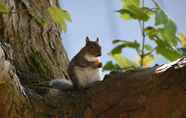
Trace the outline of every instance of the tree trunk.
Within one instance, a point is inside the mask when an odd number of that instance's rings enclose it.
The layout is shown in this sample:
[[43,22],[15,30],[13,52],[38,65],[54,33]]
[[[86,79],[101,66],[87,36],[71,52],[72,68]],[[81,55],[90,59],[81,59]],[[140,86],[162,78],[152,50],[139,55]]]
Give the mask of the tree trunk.
[[[0,0],[1,2],[5,2],[12,10],[12,14],[4,14],[0,15],[0,39],[1,43],[0,48],[0,118],[100,118],[165,118],[182,118],[186,117],[186,104],[185,100],[186,96],[185,92],[186,88],[186,82],[185,78],[186,74],[186,58],[183,58],[171,63],[151,68],[127,72],[113,72],[106,76],[103,82],[94,83],[95,85],[85,90],[77,91],[62,91],[51,89],[42,94],[44,89],[41,83],[58,78],[64,78],[68,61],[65,51],[60,40],[60,33],[56,25],[47,16],[46,11],[49,6],[58,6],[57,1],[53,0]],[[47,21],[47,26],[42,24]]]
[[7,57],[15,67],[18,75],[22,82],[31,87],[35,85],[31,83],[36,83],[52,79],[60,78],[64,78],[64,74],[66,73],[66,68],[68,63],[68,59],[65,51],[60,39],[60,32],[55,24],[51,20],[49,16],[48,18],[47,12],[47,8],[53,6],[57,6],[57,0],[2,0],[0,1],[6,3],[11,10],[11,14],[5,14],[1,15],[0,20],[1,24],[0,31],[0,40],[4,43],[4,47]]

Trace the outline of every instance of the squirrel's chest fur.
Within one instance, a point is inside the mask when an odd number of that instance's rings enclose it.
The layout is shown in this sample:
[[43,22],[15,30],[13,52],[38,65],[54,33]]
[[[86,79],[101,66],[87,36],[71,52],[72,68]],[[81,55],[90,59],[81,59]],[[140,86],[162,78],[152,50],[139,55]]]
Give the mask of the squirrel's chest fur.
[[78,79],[78,82],[80,86],[84,87],[90,84],[95,82],[96,81],[101,81],[100,72],[100,70],[98,69],[93,68],[89,67],[83,68],[84,67],[75,66],[74,69],[74,71]]

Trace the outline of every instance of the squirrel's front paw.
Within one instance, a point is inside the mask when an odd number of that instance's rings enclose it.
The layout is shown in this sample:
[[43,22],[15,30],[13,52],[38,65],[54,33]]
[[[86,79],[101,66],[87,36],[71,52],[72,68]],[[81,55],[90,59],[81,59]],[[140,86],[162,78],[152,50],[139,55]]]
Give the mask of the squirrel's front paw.
[[103,67],[102,66],[102,63],[101,62],[96,66],[99,68]]
[[97,68],[101,68],[102,67],[102,63],[100,61],[99,63],[95,63],[94,67]]
[[102,63],[101,63],[100,59],[97,59],[95,63],[95,64],[97,68],[101,68],[102,67]]

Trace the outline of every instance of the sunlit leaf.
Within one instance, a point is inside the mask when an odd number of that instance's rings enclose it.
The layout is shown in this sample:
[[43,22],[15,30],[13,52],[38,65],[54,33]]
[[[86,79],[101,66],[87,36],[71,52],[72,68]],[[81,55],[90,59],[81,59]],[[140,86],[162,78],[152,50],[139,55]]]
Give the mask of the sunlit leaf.
[[174,21],[170,19],[169,19],[167,23],[165,24],[165,28],[170,32],[173,34],[175,34],[177,30],[177,27]]
[[161,29],[159,29],[160,35],[161,33],[161,38],[168,43],[174,47],[176,47],[179,40],[178,39],[176,35],[177,34],[175,34],[171,32],[165,28]]
[[157,53],[161,54],[161,55],[170,61],[173,61],[181,57],[181,53],[179,53],[176,51],[169,48],[165,48],[159,47],[156,49]]
[[145,44],[144,47],[147,51],[151,51],[153,49],[151,45]]
[[128,20],[129,18],[129,16],[134,19],[136,19],[146,21],[150,18],[149,17],[147,13],[145,13],[145,10],[141,8],[137,7],[133,5],[131,5],[126,8],[122,9],[118,11],[121,15],[122,18],[124,18],[124,20]]
[[186,48],[186,37],[184,33],[180,33],[179,36],[179,38],[181,42],[182,46]]
[[119,12],[122,19],[127,20],[132,19],[136,19],[146,21],[148,20],[150,15],[151,15],[152,12],[148,8],[144,7],[141,8],[140,5],[140,0],[122,0],[123,7],[121,7],[123,8],[117,11]]
[[10,11],[10,10],[7,5],[1,2],[0,3],[0,13],[9,13]]
[[112,49],[111,53],[113,54],[117,54],[122,52],[122,49],[125,47],[122,45],[118,45],[118,46]]
[[171,20],[161,8],[160,8],[156,9],[155,21],[156,19],[155,24],[157,26],[162,26],[157,30],[159,31],[159,35],[161,38],[163,40],[170,44],[171,46],[176,47],[179,41],[177,35],[176,37],[177,28],[173,20]]
[[145,56],[143,60],[143,63],[144,67],[148,67],[152,64],[153,64],[155,60],[154,59],[153,55],[147,55],[149,56]]
[[157,42],[155,43],[159,46],[156,48],[156,52],[159,54],[160,54],[167,59],[171,61],[176,60],[176,59],[181,57],[181,53],[176,49],[169,45],[166,41],[159,39],[155,41]]
[[62,31],[66,32],[67,31],[67,27],[66,23],[71,21],[71,17],[69,13],[65,10],[61,9],[57,7],[49,7],[48,9],[49,13],[51,16],[54,22],[59,25]]
[[127,7],[131,5],[138,6],[139,8],[140,4],[140,0],[122,0],[123,7]]
[[119,9],[121,10],[116,11],[120,13],[120,17],[125,20],[129,20],[132,19],[131,14],[131,12],[129,10],[125,9]]
[[154,14],[154,10],[153,12],[150,8],[146,7],[142,7],[142,9],[144,12],[145,13],[149,16],[155,15]]
[[159,32],[156,28],[152,27],[148,27],[144,29],[145,32],[149,38],[150,39],[152,39],[157,36]]
[[168,17],[165,12],[161,9],[160,8],[156,10],[155,20],[155,24],[156,26],[163,25],[162,29],[163,28],[164,28],[169,32],[173,34],[175,34],[177,30],[177,28],[175,22],[169,18]]
[[121,54],[122,53],[118,53],[116,54],[112,54],[112,57],[115,61],[120,67],[120,68],[124,68],[126,64],[126,63],[123,58]]
[[111,71],[120,70],[120,66],[117,64],[115,64],[111,61],[109,61],[104,65],[103,70],[104,71]]
[[111,53],[116,54],[117,53],[121,53],[122,49],[128,47],[126,48],[130,48],[134,49],[139,50],[140,44],[139,43],[135,41],[133,42],[121,40],[115,40],[114,39],[113,44],[117,44],[118,45],[114,48],[113,49],[111,52]]
[[138,67],[138,65],[134,62],[125,57],[123,57],[121,53],[116,53],[118,54],[113,54],[111,55],[112,57],[115,61],[120,67],[121,68],[134,67]]
[[155,12],[155,25],[159,25],[166,24],[168,21],[168,17],[162,9],[158,8],[157,9]]
[[[154,2],[156,8],[152,8],[152,9],[148,7],[140,5],[141,0],[122,0],[123,4],[122,9],[118,10],[118,13],[119,11],[121,17],[125,20],[131,20],[143,21],[145,22],[149,20],[149,18],[154,18],[155,20],[155,25],[153,26],[149,26],[144,29],[144,27],[141,27],[145,33],[145,40],[147,39],[151,39],[155,44],[152,45],[145,43],[144,48],[144,52],[143,63],[145,67],[150,65],[155,62],[154,61],[154,55],[153,51],[156,51],[156,54],[158,54],[170,61],[172,61],[180,57],[184,54],[185,54],[185,49],[183,48],[177,49],[180,40],[182,40],[182,44],[184,42],[183,37],[179,40],[177,36],[177,28],[175,22],[170,18],[167,15],[160,7],[156,2]],[[123,55],[122,50],[125,48],[130,48],[135,49],[136,53],[137,52],[138,56],[141,55],[142,49],[139,47],[143,47],[143,46],[136,42],[132,42],[120,40],[115,40],[114,39],[113,44],[115,44],[115,48],[110,53],[115,62],[122,68],[126,67],[127,66],[139,66],[140,61],[137,60],[137,64],[130,59],[130,60]],[[150,16],[155,15],[155,18]]]

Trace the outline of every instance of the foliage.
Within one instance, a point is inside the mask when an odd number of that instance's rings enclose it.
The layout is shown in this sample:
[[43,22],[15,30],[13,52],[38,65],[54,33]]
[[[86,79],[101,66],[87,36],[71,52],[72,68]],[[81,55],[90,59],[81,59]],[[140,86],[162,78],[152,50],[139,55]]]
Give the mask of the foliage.
[[69,13],[67,13],[69,12],[65,10],[57,7],[50,7],[49,6],[48,11],[52,18],[55,23],[59,25],[62,31],[65,32],[67,31],[67,27],[66,23],[69,22],[71,22],[71,17]]
[[182,47],[180,48],[179,49],[185,57],[186,55],[186,36],[182,33],[180,33],[179,36],[179,38],[181,42]]
[[[134,42],[123,40],[114,40],[113,43],[115,46],[113,50],[109,53],[114,60],[115,62],[110,61],[104,66],[107,66],[103,69],[106,70],[121,69],[133,66],[134,67],[146,67],[154,63],[154,62],[156,55],[160,55],[162,56],[169,61],[172,61],[180,57],[184,54],[184,50],[186,50],[186,48],[179,48],[178,50],[178,45],[183,44],[184,47],[186,44],[185,37],[183,34],[178,37],[176,24],[175,24],[173,20],[169,18],[163,9],[159,6],[155,0],[151,0],[154,4],[155,8],[149,8],[148,6],[144,6],[144,0],[122,0],[123,5],[122,9],[121,9],[117,11],[120,15],[123,20],[128,20],[126,21],[133,20],[138,21],[140,25],[139,27],[141,31],[141,34],[143,38],[140,44],[137,40],[133,41]],[[127,49],[130,48],[137,52],[137,57],[140,59],[136,62],[135,62],[130,59],[126,58],[126,55],[123,55],[122,52],[123,49]],[[149,20],[154,21],[154,25],[150,26],[146,26],[145,23],[149,21]],[[152,43],[150,43],[146,44],[147,40]]]
[[[47,10],[47,12],[54,22],[60,27],[61,31],[66,32],[67,30],[67,22],[71,22],[71,17],[69,13],[67,13],[69,12],[61,8],[54,6],[50,7]],[[38,14],[33,12],[35,11],[32,11],[33,15],[34,13],[33,18],[35,18],[41,25],[45,26],[44,25],[48,24],[47,21],[45,15],[46,17],[46,14],[44,14],[45,16],[41,17],[43,16],[37,15]],[[9,7],[7,5],[2,2],[0,2],[0,14],[16,13],[15,11],[11,11]],[[19,11],[16,12],[20,12],[21,11],[25,9],[23,9]]]
[[10,10],[9,9],[6,4],[5,4],[2,2],[0,2],[0,13],[9,13]]

